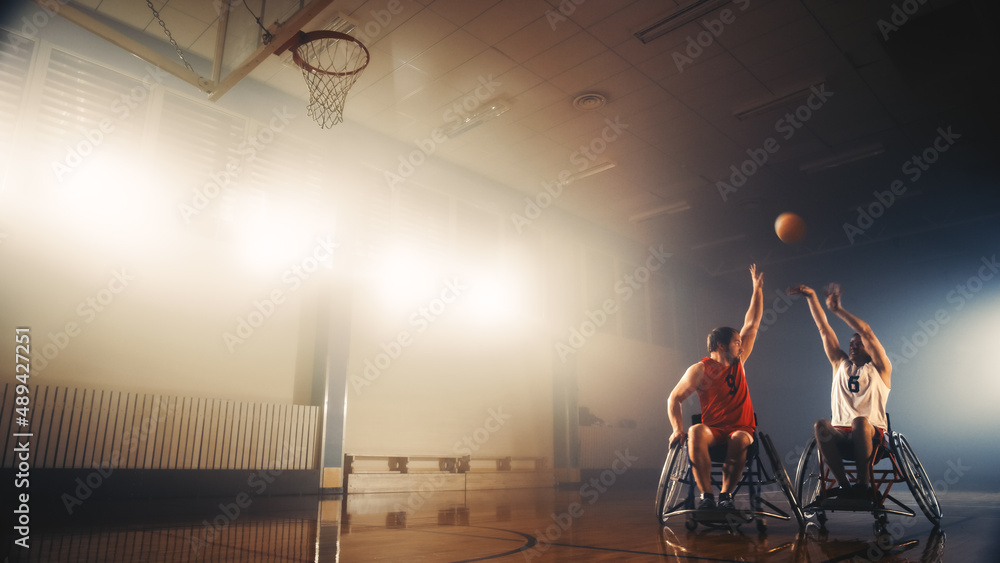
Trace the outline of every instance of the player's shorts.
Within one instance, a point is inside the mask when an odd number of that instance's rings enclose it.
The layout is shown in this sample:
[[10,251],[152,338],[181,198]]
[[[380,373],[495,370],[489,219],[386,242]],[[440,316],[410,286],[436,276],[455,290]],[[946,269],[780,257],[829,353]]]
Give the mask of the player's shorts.
[[744,426],[722,427],[714,427],[706,425],[713,434],[713,438],[712,443],[713,445],[725,443],[725,440],[735,432],[742,430],[753,436],[755,431],[755,427]]
[[[889,448],[888,441],[884,429],[874,427],[875,432],[872,439],[872,445],[875,452],[875,457],[874,462],[876,463],[884,457]],[[838,443],[838,448],[843,459],[854,460],[855,454],[853,444],[850,440]],[[834,426],[834,428],[844,433],[849,440],[852,437],[853,427]]]

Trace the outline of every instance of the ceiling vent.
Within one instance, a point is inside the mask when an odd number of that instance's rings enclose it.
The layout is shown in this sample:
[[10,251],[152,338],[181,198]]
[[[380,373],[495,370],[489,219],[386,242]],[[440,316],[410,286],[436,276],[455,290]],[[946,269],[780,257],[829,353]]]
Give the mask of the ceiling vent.
[[606,97],[601,94],[594,92],[589,92],[577,96],[573,101],[573,106],[577,109],[585,111],[591,111],[596,110],[604,106],[607,102]]

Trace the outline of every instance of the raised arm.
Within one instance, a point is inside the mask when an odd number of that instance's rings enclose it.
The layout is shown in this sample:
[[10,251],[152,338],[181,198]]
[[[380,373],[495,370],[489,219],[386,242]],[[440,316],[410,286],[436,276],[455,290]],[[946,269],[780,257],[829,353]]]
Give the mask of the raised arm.
[[763,311],[763,273],[758,273],[754,264],[749,267],[753,286],[753,291],[749,307],[745,316],[745,322],[740,332],[741,346],[741,353],[740,357],[741,361],[745,363],[752,351],[755,342]]
[[840,347],[838,338],[830,325],[820,302],[814,290],[807,286],[801,285],[787,289],[788,295],[800,294],[806,297],[811,314],[820,334],[827,357],[835,370],[848,356]]
[[891,379],[892,365],[883,347],[871,328],[866,322],[843,309],[840,302],[841,295],[839,290],[834,290],[827,296],[826,303],[830,311],[842,319],[860,336],[866,352],[872,359],[873,363],[887,387],[891,387]]
[[682,402],[696,391],[704,374],[704,364],[696,363],[688,368],[669,396],[668,401],[668,417],[673,429],[670,441],[671,446],[685,437],[682,415]]

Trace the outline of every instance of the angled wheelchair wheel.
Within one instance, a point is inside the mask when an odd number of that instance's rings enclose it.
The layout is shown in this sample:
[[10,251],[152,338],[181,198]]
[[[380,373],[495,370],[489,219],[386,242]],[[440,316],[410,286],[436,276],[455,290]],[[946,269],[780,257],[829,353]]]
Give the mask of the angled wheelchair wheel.
[[756,527],[759,533],[764,535],[767,531],[767,523],[765,517],[759,517],[755,519],[756,521]]
[[942,512],[932,485],[921,463],[903,435],[893,431],[893,438],[897,459],[907,484],[917,503],[930,522],[936,526],[940,523]]
[[672,513],[682,508],[686,501],[683,494],[685,482],[689,474],[690,463],[688,458],[686,442],[680,442],[670,447],[661,475],[656,496],[656,512],[659,523],[663,526]]
[[762,448],[771,466],[772,473],[788,503],[792,512],[795,517],[800,529],[804,528],[806,520],[800,504],[784,467],[769,435],[762,433],[758,433]]
[[816,438],[812,437],[801,454],[797,467],[794,490],[796,496],[800,503],[800,507],[805,517],[816,516],[822,527],[825,523],[826,516],[824,511],[815,506],[810,506],[816,499],[819,494],[823,478]]

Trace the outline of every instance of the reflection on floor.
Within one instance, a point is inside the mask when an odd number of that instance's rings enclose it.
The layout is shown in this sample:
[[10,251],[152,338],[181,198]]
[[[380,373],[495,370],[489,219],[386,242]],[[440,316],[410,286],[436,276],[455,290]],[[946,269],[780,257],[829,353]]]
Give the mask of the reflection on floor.
[[825,533],[812,526],[801,534],[793,521],[769,521],[764,535],[751,523],[735,529],[686,528],[683,520],[661,528],[654,515],[653,490],[613,488],[600,491],[538,489],[470,492],[425,491],[421,493],[351,495],[346,500],[293,497],[245,499],[151,500],[77,506],[71,516],[59,505],[33,511],[29,550],[16,546],[7,531],[4,548],[10,562],[224,562],[389,561],[412,562],[467,561],[780,561],[809,562],[848,561],[936,562],[941,561],[997,561],[1000,531],[1000,495],[951,491],[939,496],[945,515],[941,528],[934,530],[924,518],[890,517],[889,538],[881,544],[873,534],[870,513],[832,512]]

